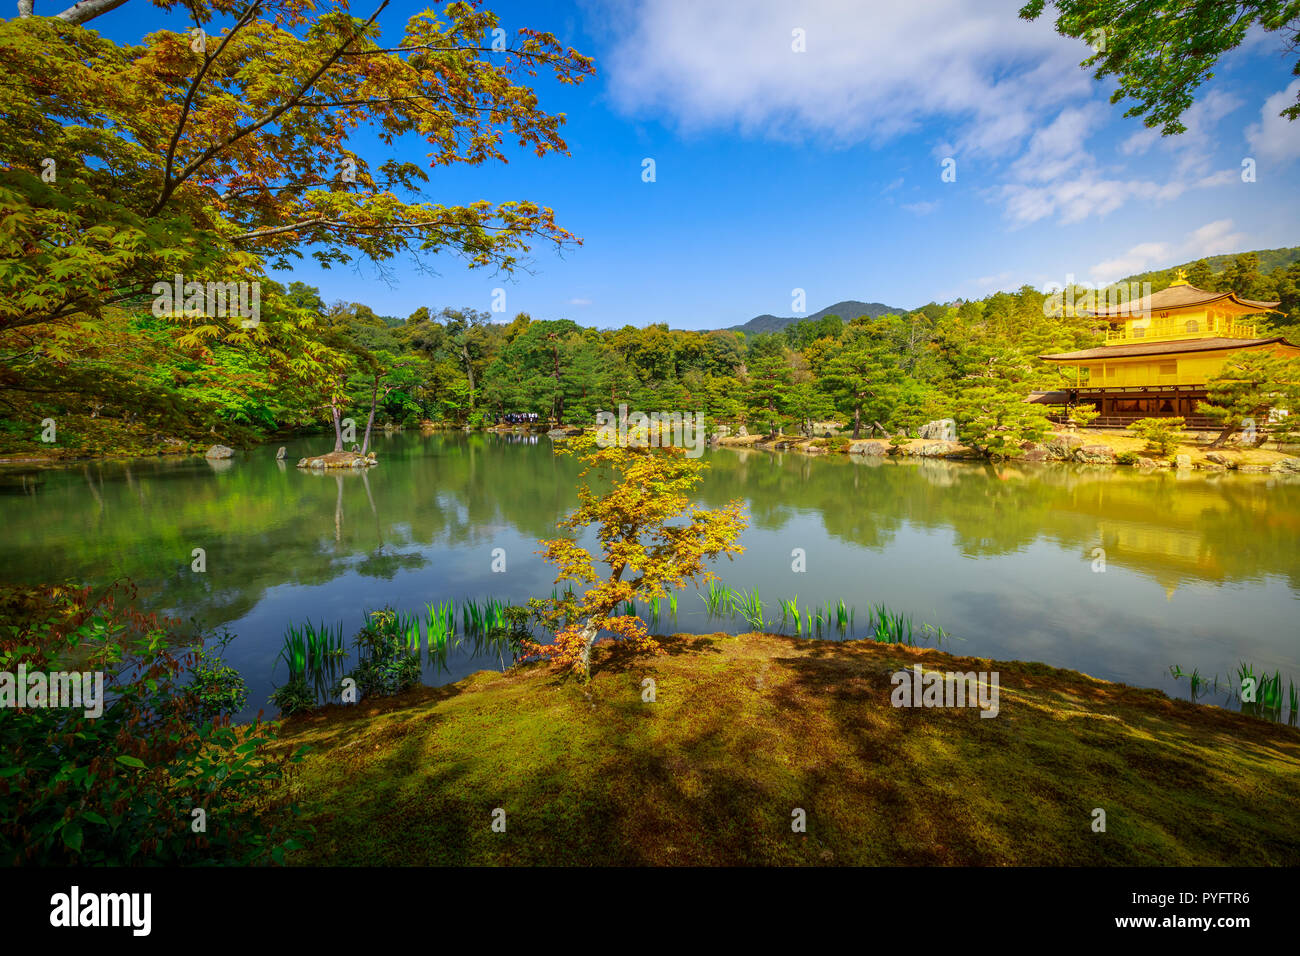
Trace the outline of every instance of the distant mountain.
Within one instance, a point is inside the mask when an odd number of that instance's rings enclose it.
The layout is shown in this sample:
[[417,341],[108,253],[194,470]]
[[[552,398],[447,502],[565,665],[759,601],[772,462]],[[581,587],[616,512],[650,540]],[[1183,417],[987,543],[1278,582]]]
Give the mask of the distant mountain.
[[888,314],[904,314],[910,310],[877,302],[867,303],[855,300],[847,300],[834,304],[808,316],[783,317],[767,314],[757,316],[743,324],[729,327],[725,331],[743,332],[748,335],[774,332],[779,331],[794,323],[801,321],[815,321],[829,315],[835,315],[848,322],[861,316],[876,318]]

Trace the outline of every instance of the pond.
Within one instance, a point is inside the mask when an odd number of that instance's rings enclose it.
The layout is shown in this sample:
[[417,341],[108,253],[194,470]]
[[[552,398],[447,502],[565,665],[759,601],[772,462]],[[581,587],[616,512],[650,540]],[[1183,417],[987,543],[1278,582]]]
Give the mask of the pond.
[[[800,608],[853,605],[858,629],[876,603],[943,629],[945,650],[982,657],[1033,660],[1185,696],[1188,683],[1171,677],[1170,665],[1232,682],[1239,664],[1300,680],[1300,554],[1300,483],[1269,476],[1196,473],[1137,474],[1133,469],[1047,463],[994,465],[943,461],[822,458],[721,448],[712,451],[698,500],[711,507],[742,497],[750,515],[742,556],[715,568],[724,584],[761,593],[765,617],[780,624],[779,598],[797,598]],[[323,438],[290,442],[286,462],[275,461],[275,446],[240,453],[230,462],[149,459],[42,469],[12,466],[0,471],[0,582],[14,583],[135,581],[146,608],[234,632],[227,657],[250,684],[249,718],[286,675],[278,658],[286,625],[307,620],[345,624],[349,643],[367,609],[392,608],[424,617],[429,602],[493,597],[515,603],[553,593],[554,573],[536,553],[538,539],[555,535],[555,521],[575,505],[576,462],[556,455],[546,436],[408,432],[377,436],[380,465],[365,473],[306,473],[293,467],[298,457],[328,449]],[[663,606],[656,632],[749,630],[741,619],[714,619],[693,590],[680,595],[675,623]],[[461,650],[442,669],[426,668],[426,681],[443,683],[503,661]],[[205,549],[206,571],[191,570],[195,548]]]

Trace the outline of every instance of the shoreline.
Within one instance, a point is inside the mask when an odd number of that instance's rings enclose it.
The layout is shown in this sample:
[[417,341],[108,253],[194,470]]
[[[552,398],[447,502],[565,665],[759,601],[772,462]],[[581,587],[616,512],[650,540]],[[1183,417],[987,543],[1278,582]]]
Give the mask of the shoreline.
[[1082,429],[1050,433],[1040,442],[1026,444],[1019,456],[993,459],[960,442],[912,437],[896,448],[883,439],[846,439],[842,436],[780,436],[730,435],[714,438],[710,446],[760,450],[775,454],[795,452],[813,457],[826,455],[886,459],[928,458],[1002,465],[1046,462],[1131,467],[1143,474],[1164,471],[1238,472],[1246,474],[1300,475],[1300,458],[1286,451],[1226,445],[1218,449],[1191,443],[1181,443],[1174,455],[1162,458],[1142,448],[1142,440],[1112,431]]
[[[852,439],[842,435],[780,435],[773,437],[758,435],[715,434],[706,441],[707,447],[759,450],[774,454],[793,452],[813,457],[838,455],[853,458],[905,459],[924,458],[1002,465],[1046,462],[1131,467],[1140,474],[1168,471],[1238,472],[1244,474],[1300,475],[1300,446],[1287,446],[1287,450],[1226,444],[1217,450],[1198,441],[1181,444],[1173,455],[1161,457],[1142,448],[1143,441],[1116,429],[1080,429],[1049,433],[1041,442],[1025,444],[1017,457],[993,459],[960,442],[913,437],[896,447],[881,438]],[[195,458],[205,460],[208,446],[191,444],[182,449],[168,442],[153,454],[109,453],[80,456],[63,455],[37,456],[26,453],[0,457],[0,468],[16,466],[73,467],[94,462],[121,462]],[[593,429],[574,426],[526,425],[502,425],[474,428],[446,423],[424,423],[410,427],[422,435],[445,432],[551,437],[555,441]],[[294,440],[305,436],[279,437],[251,446],[235,448],[235,457]],[[384,430],[398,433],[406,428]]]

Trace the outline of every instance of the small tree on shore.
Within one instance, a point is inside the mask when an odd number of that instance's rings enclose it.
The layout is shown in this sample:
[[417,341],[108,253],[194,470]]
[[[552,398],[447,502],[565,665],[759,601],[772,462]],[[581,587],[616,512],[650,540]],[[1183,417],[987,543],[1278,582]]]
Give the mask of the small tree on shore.
[[1263,432],[1271,409],[1286,409],[1290,414],[1267,430],[1275,440],[1286,440],[1295,427],[1296,416],[1300,411],[1300,360],[1285,358],[1265,352],[1250,352],[1226,362],[1219,374],[1208,383],[1206,400],[1198,403],[1198,411],[1217,422],[1222,430],[1212,443],[1212,447],[1221,447],[1234,431],[1242,430],[1248,421],[1256,421],[1259,432]]
[[1163,418],[1153,417],[1138,420],[1127,426],[1127,430],[1133,432],[1145,441],[1145,450],[1167,456],[1173,453],[1186,437],[1182,429],[1186,419],[1179,417]]
[[954,415],[960,440],[970,445],[989,458],[1001,459],[1021,456],[1022,443],[1041,440],[1050,429],[1043,406],[1026,403],[1023,395],[1010,390],[1005,382],[988,383],[976,379],[976,384],[961,391]]
[[[724,554],[729,558],[744,551],[736,542],[747,523],[739,499],[718,510],[693,506],[688,496],[708,466],[704,460],[689,458],[681,447],[602,447],[595,435],[587,434],[565,441],[558,453],[574,455],[586,465],[579,476],[579,508],[557,525],[573,536],[541,541],[543,556],[560,569],[556,582],[570,581],[589,588],[581,596],[570,590],[557,597],[529,602],[536,616],[557,632],[554,644],[525,644],[525,655],[549,658],[585,678],[589,675],[591,646],[602,631],[613,632],[641,651],[655,651],[658,646],[639,617],[620,612],[628,602],[666,596],[667,592],[714,578],[705,563]],[[576,539],[587,527],[595,527],[607,575],[597,574],[596,560]],[[609,482],[608,490],[595,491],[587,480],[590,475]]]

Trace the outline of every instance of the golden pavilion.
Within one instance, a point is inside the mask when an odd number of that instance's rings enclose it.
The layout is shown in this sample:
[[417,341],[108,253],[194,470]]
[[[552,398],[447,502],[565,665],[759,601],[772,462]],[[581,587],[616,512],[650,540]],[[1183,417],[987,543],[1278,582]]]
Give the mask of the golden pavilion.
[[1198,402],[1206,398],[1206,385],[1221,369],[1227,360],[1241,352],[1265,350],[1289,357],[1300,356],[1300,348],[1280,337],[1259,337],[1247,317],[1276,310],[1278,303],[1245,299],[1232,292],[1211,292],[1189,285],[1180,269],[1176,280],[1167,288],[1120,305],[1093,310],[1092,315],[1108,320],[1115,328],[1107,332],[1105,344],[1095,348],[1040,356],[1043,360],[1075,368],[1073,387],[1031,396],[1030,402],[1057,405],[1094,404],[1100,413],[1094,424],[1122,426],[1144,417],[1183,417],[1190,427],[1207,427],[1214,424],[1196,411]]

